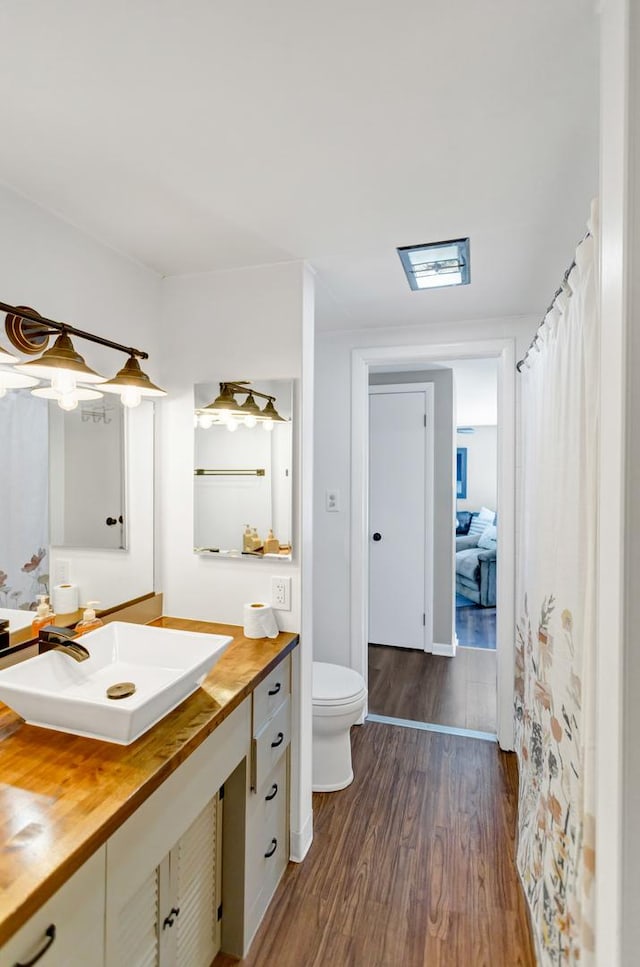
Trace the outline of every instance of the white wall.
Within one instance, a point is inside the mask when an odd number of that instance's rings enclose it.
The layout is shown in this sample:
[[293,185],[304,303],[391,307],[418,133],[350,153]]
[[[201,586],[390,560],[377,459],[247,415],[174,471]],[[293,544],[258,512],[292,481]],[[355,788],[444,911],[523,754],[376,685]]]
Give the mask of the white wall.
[[[313,301],[311,276],[300,261],[162,280],[162,384],[171,392],[160,413],[159,501],[161,529],[160,578],[166,614],[242,624],[243,604],[250,600],[271,601],[271,576],[284,575],[292,577],[292,609],[276,613],[282,630],[300,631],[305,619],[301,606],[301,563],[311,539],[310,526],[302,527],[302,453],[311,441],[302,437],[302,424],[309,415],[300,403],[313,384]],[[218,379],[259,380],[294,378],[294,450],[293,469],[294,517],[293,562],[202,557],[193,552],[193,524],[194,384]],[[309,627],[295,656],[296,696],[292,779],[293,789],[291,831],[292,855],[301,858],[311,839],[311,644]],[[306,388],[301,382],[304,350],[307,354],[305,373]],[[309,623],[310,603],[305,615]],[[305,477],[306,493],[311,489]]]
[[484,506],[492,510],[497,511],[497,426],[475,426],[473,434],[456,434],[456,448],[466,447],[467,451],[467,499],[458,499],[456,503],[457,510],[475,511]]
[[[98,242],[11,191],[0,187],[0,299],[11,304],[27,305],[50,317],[147,351],[151,357],[145,370],[158,380],[160,368],[158,349],[158,317],[159,279],[156,275]],[[90,595],[106,603],[129,599],[154,590],[153,546],[153,493],[138,500],[134,492],[133,502],[145,515],[131,531],[128,551],[112,551],[110,555],[85,549],[62,555],[71,560],[70,580],[90,590]],[[127,358],[121,354],[78,339],[75,345],[91,367],[107,376],[114,375]],[[51,553],[50,574],[55,575],[55,553]],[[136,479],[130,473],[129,484],[135,491]],[[7,342],[3,331],[0,340],[5,346]],[[73,472],[82,473],[82,467],[76,467]]]
[[[473,321],[465,323],[394,329],[317,333],[316,341],[315,493],[314,497],[315,517],[314,532],[318,535],[314,545],[314,659],[351,665],[350,648],[351,609],[350,602],[351,569],[350,558],[351,525],[350,516],[350,465],[351,353],[354,348],[386,346],[444,345],[469,343],[483,339],[514,338],[518,359],[525,351],[540,320],[529,316],[512,319]],[[340,513],[325,513],[324,494],[327,489],[339,489],[342,497]]]
[[[160,507],[163,536],[160,565],[167,614],[242,624],[242,605],[249,600],[271,600],[271,575],[288,574],[293,578],[292,612],[279,612],[278,619],[283,630],[300,631],[299,505],[294,512],[294,562],[214,559],[193,553],[193,521],[194,383],[211,382],[211,378],[260,380],[283,378],[301,379],[302,303],[303,263],[288,262],[271,266],[164,279],[162,284],[163,318],[162,352],[163,364],[162,381],[170,393],[161,413]],[[300,426],[299,384],[295,387],[294,422]],[[294,439],[294,480],[299,477],[300,453]]]
[[444,362],[444,365],[449,365],[453,368],[456,400],[456,417],[458,426],[496,425],[498,420],[497,413],[497,375],[498,365],[496,359],[481,358]]
[[453,593],[452,529],[454,517],[453,484],[453,449],[454,427],[453,374],[451,369],[433,369],[421,371],[386,373],[371,373],[369,381],[371,386],[395,383],[425,382],[434,384],[434,497],[433,626],[433,642],[451,645],[453,627],[451,618]]

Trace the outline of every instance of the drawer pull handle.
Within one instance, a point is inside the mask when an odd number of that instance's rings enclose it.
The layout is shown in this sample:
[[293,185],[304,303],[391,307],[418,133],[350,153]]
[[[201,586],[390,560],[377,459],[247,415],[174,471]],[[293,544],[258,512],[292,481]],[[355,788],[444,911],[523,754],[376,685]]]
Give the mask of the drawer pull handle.
[[264,855],[265,858],[269,858],[274,855],[276,851],[278,843],[275,837],[271,841],[271,845],[268,851]]
[[271,792],[265,796],[265,801],[272,801],[276,796],[278,792],[278,786],[275,782],[272,786]]
[[284,733],[282,732],[278,732],[276,740],[271,743],[271,748],[276,748],[280,746],[284,740]]
[[273,696],[277,695],[280,691],[282,686],[280,682],[277,682],[274,687],[274,688],[269,690],[268,693],[269,696]]
[[45,936],[47,939],[43,947],[33,958],[26,962],[17,962],[14,967],[33,967],[44,955],[54,942],[56,935],[56,928],[54,924],[50,924],[45,931]]
[[172,927],[174,923],[180,912],[180,908],[173,907],[165,918],[163,922],[163,930],[168,927]]

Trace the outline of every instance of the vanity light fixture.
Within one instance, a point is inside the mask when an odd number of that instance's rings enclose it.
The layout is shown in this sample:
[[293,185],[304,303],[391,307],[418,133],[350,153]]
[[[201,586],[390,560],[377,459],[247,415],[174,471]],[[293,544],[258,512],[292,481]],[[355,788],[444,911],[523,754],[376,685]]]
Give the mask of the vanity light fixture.
[[439,242],[400,247],[397,251],[411,289],[416,290],[446,286],[465,285],[470,283],[469,238],[463,238]]
[[[220,393],[217,398],[196,413],[197,425],[205,430],[215,424],[224,424],[231,433],[236,430],[241,423],[249,428],[253,428],[260,423],[266,431],[272,431],[276,422],[285,423],[289,421],[279,415],[275,407],[275,397],[258,391],[246,381],[220,383]],[[255,397],[260,397],[267,401],[263,409],[258,406]],[[240,404],[236,399],[236,395],[247,395],[244,403]]]
[[[0,302],[0,310],[7,313],[5,327],[9,340],[18,350],[29,355],[41,353],[38,359],[22,362],[0,350],[0,363],[7,355],[22,380],[29,378],[31,382],[19,384],[25,386],[37,383],[32,377],[50,379],[50,386],[31,392],[38,396],[56,400],[63,409],[70,410],[76,408],[79,400],[96,399],[102,396],[102,390],[119,394],[123,405],[128,407],[137,406],[143,397],[163,397],[167,393],[155,385],[141,369],[138,359],[148,359],[147,353],[42,316],[34,310],[23,306],[18,307]],[[71,335],[128,354],[129,360],[110,381],[91,369],[72,344]],[[51,348],[47,348],[49,336],[56,334],[57,338]],[[7,382],[6,388],[19,388],[15,380]],[[100,385],[101,390],[89,389],[80,384]],[[0,395],[2,395],[2,379],[0,375]]]
[[166,396],[166,392],[151,382],[147,374],[143,372],[136,357],[132,354],[125,364],[118,372],[114,378],[101,384],[101,391],[116,393],[120,395],[123,406],[130,408],[138,406],[144,396],[148,398]]
[[32,387],[37,386],[39,380],[34,378],[0,367],[0,397],[5,396],[8,390]]
[[18,362],[18,358],[14,355],[0,346],[0,363],[5,364],[14,364]]
[[38,397],[57,401],[59,406],[64,410],[69,411],[76,409],[79,402],[82,402],[102,398],[103,394],[99,391],[77,386],[74,390],[64,394],[52,386],[42,387],[32,390],[32,395]]

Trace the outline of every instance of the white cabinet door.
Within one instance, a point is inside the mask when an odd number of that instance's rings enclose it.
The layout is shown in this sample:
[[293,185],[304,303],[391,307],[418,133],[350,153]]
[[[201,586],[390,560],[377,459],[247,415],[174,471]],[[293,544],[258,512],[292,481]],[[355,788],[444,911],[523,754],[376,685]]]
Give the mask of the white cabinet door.
[[221,890],[220,835],[221,818],[219,798],[217,795],[206,807],[179,841],[170,854],[171,879],[175,897],[174,908],[180,911],[171,930],[175,944],[175,958],[169,962],[176,967],[209,967],[220,948],[220,927],[218,917]]
[[121,898],[116,910],[111,906],[107,947],[109,967],[209,967],[220,948],[220,933],[217,913],[220,900],[221,869],[219,859],[219,798],[217,794],[207,805],[158,866],[154,868],[132,894]]
[[104,967],[105,850],[103,846],[80,868],[0,950],[0,964],[4,967],[28,963],[46,948],[38,962],[41,967]]
[[126,964],[130,967],[158,967],[160,960],[159,929],[160,889],[160,868],[155,868],[134,893],[121,905],[113,934],[110,953],[110,962],[114,964]]

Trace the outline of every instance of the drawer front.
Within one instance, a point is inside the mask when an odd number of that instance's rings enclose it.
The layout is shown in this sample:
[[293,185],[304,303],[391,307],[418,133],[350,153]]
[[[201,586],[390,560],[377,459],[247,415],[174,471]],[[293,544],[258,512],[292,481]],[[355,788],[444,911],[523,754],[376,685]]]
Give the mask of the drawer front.
[[287,758],[284,754],[256,793],[251,793],[247,811],[250,818],[251,828],[251,836],[264,837],[264,830],[274,829],[275,816],[282,810],[286,813],[288,800],[287,769]]
[[253,790],[261,789],[267,778],[286,751],[291,739],[291,707],[290,698],[287,698],[275,714],[255,737],[252,742],[252,777],[251,786]]
[[259,916],[263,913],[288,862],[289,850],[287,822],[288,789],[287,778],[287,759],[283,756],[253,800],[251,821],[252,826],[248,844],[249,855],[248,859],[249,885],[247,903],[249,909],[259,908]]
[[290,656],[287,656],[256,688],[253,693],[253,735],[257,736],[268,720],[290,694]]
[[104,961],[105,848],[103,847],[80,868],[0,950],[0,964],[6,967],[30,962],[41,951],[47,948],[38,961],[40,967],[102,967]]

